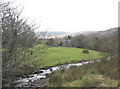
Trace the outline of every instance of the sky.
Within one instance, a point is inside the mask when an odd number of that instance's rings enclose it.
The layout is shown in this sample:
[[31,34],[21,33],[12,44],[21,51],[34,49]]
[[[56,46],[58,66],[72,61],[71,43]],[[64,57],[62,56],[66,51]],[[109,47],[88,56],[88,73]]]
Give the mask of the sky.
[[13,1],[15,6],[24,7],[22,14],[22,16],[29,19],[28,21],[30,22],[34,20],[35,22],[36,23],[40,25],[41,27],[35,31],[47,30],[52,31],[62,31],[71,32],[90,31],[101,31],[116,27],[118,27],[118,4],[119,0],[3,0],[6,1]]

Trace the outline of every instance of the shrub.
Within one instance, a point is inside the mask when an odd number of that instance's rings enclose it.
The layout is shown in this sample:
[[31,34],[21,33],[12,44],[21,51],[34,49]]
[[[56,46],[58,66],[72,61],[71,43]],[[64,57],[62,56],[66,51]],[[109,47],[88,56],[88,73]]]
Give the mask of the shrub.
[[62,83],[62,81],[63,81],[61,77],[61,73],[58,73],[57,71],[56,75],[52,74],[55,76],[50,76],[49,83],[51,85],[47,85],[50,86],[54,87],[59,86],[60,87]]
[[87,74],[89,75],[84,75],[82,78],[81,83],[81,87],[96,87],[101,84],[104,80],[103,76],[101,75],[97,75]]
[[88,54],[89,52],[90,51],[86,49],[82,51],[84,52],[82,53],[84,53]]

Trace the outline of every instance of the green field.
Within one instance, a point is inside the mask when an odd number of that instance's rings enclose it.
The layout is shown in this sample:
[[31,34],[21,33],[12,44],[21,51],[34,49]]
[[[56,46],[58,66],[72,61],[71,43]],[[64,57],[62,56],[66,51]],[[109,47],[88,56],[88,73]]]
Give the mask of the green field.
[[34,54],[31,56],[29,56],[27,61],[23,63],[31,64],[35,67],[37,68],[41,68],[50,66],[54,66],[58,64],[61,64],[75,62],[85,60],[91,60],[105,57],[105,54],[103,53],[91,50],[89,50],[89,54],[83,54],[83,51],[84,49],[69,47],[48,47],[46,51],[42,54],[41,55],[42,50],[41,52],[40,48],[42,46],[38,45],[34,47],[29,50],[32,50]]

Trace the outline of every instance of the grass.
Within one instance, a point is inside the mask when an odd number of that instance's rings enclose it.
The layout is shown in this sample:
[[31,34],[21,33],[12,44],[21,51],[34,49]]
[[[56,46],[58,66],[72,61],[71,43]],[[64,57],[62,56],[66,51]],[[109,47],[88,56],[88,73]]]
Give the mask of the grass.
[[104,77],[103,75],[99,75],[90,74],[82,76],[82,79],[80,80],[76,80],[62,85],[62,86],[67,87],[117,87],[118,83],[118,81],[110,79],[109,77]]
[[66,83],[61,86],[68,87],[117,87],[118,83],[118,82],[109,78],[110,77],[105,77],[102,75],[96,74],[98,75],[93,74],[89,74],[87,75],[83,75],[81,80],[77,80],[67,83]]
[[118,62],[117,58],[114,58],[109,61],[105,60],[101,60],[101,62],[97,62],[93,65],[94,64],[90,64],[78,67],[72,67],[68,69],[63,69],[65,70],[55,72],[49,76],[50,77],[46,79],[46,83],[48,87],[117,87],[120,83],[120,76],[118,74],[118,68],[119,70]]
[[41,52],[41,48],[42,46],[40,45],[38,45],[28,50],[32,50],[33,54],[33,55],[30,56],[30,55],[26,58],[29,59],[25,62],[23,62],[27,64],[31,64],[36,68],[41,68],[45,67],[54,66],[58,64],[62,64],[67,63],[76,62],[84,60],[92,60],[101,58],[105,57],[105,54],[104,53],[91,50],[89,50],[89,54],[83,54],[83,51],[84,49],[69,47],[51,47],[47,48],[47,50],[42,54],[40,53],[44,50],[43,48]]

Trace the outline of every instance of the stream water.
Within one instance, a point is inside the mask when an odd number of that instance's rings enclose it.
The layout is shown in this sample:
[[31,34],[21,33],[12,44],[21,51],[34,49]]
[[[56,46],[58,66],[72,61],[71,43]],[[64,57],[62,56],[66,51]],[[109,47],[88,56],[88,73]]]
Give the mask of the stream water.
[[[35,82],[39,80],[39,81],[46,78],[48,74],[50,74],[56,71],[69,68],[73,66],[80,66],[91,63],[98,62],[101,60],[93,60],[95,61],[91,60],[93,61],[86,61],[78,63],[74,63],[61,65],[59,66],[51,67],[47,69],[43,69],[39,70],[40,71],[34,74],[32,74],[25,78],[21,78],[18,80],[14,82],[17,83],[15,87],[28,87],[32,84],[31,83]],[[110,60],[111,59],[110,56],[106,58],[106,60]],[[43,83],[42,81],[41,83]]]

